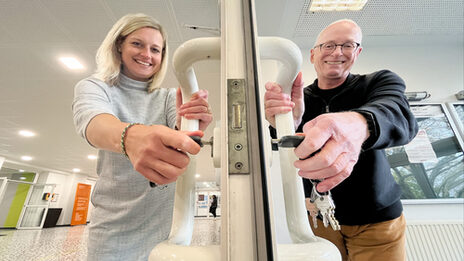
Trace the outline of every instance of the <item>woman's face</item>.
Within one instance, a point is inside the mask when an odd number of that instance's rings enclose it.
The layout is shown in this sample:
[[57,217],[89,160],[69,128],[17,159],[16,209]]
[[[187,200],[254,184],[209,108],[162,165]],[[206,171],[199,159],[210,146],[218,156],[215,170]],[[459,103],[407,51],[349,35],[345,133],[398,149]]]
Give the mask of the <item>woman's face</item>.
[[121,54],[122,66],[122,73],[132,79],[139,81],[148,81],[153,75],[159,71],[162,59],[163,39],[162,34],[157,30],[149,27],[145,27],[137,30],[128,35],[122,43],[119,49]]

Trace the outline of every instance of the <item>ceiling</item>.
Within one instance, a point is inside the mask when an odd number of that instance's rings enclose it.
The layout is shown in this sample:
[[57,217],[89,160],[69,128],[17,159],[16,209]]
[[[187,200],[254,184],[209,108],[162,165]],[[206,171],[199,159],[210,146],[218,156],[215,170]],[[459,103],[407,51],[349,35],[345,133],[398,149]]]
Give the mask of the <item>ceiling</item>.
[[[95,72],[94,56],[99,45],[114,22],[124,14],[142,12],[153,16],[161,22],[167,31],[171,57],[176,47],[191,38],[216,36],[213,31],[187,29],[184,24],[219,28],[219,6],[217,0],[130,0],[0,0],[0,156],[7,158],[5,165],[32,171],[49,171],[71,173],[73,168],[79,168],[82,174],[95,177],[96,161],[87,159],[87,155],[96,154],[96,150],[87,145],[83,139],[77,136],[73,126],[71,107],[74,86],[79,80]],[[433,0],[370,0],[361,12],[321,13],[307,13],[309,0],[256,0],[257,26],[259,34],[265,36],[275,35],[291,39],[302,48],[310,48],[320,30],[335,19],[350,18],[358,22],[364,33],[364,44],[402,44],[423,41],[433,44],[440,41],[455,41],[462,46],[463,38],[463,0]],[[219,120],[219,61],[198,63],[195,67],[200,87],[209,90],[215,120]],[[66,69],[58,62],[58,57],[67,55],[77,57],[86,68],[77,72]],[[202,170],[202,181],[215,180],[213,167]],[[163,86],[176,88],[178,84],[171,70]],[[30,138],[19,137],[18,131],[23,129],[36,132],[37,136]],[[209,148],[201,151],[200,160],[209,158]],[[19,158],[23,155],[33,156],[33,160],[25,162]],[[213,134],[210,127],[205,136],[209,138]]]

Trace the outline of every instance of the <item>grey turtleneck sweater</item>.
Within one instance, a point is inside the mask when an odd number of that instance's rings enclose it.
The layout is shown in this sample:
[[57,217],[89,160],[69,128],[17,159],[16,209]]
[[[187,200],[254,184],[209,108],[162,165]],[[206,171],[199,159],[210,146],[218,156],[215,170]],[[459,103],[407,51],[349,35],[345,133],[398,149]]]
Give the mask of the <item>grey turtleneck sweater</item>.
[[[121,153],[116,153],[100,149],[96,171],[99,177],[94,188],[91,199],[94,208],[91,214],[88,247],[88,260],[147,260],[151,249],[157,244],[167,238],[170,230],[174,198],[175,182],[165,187],[151,188],[146,178],[135,170],[129,160]],[[119,83],[114,86],[109,86],[100,80],[92,77],[84,79],[76,85],[74,99],[72,107],[76,129],[79,135],[86,139],[85,131],[91,119],[100,114],[105,113],[113,115],[123,122],[131,123],[136,122],[148,125],[163,125],[174,128],[176,117],[175,99],[176,99],[175,89],[160,88],[150,93],[147,92],[147,83],[133,80],[121,74]]]

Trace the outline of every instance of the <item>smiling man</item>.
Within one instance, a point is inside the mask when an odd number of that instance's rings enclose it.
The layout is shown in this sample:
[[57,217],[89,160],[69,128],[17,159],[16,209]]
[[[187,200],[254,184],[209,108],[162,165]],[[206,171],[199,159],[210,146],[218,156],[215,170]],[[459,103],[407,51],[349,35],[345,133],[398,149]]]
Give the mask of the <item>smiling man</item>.
[[[406,84],[399,76],[387,69],[364,75],[351,74],[350,71],[361,52],[362,31],[354,21],[343,19],[335,22],[326,27],[319,35],[311,52],[310,59],[317,73],[317,79],[310,85],[303,89],[301,73],[294,82],[291,97],[281,92],[280,86],[274,83],[266,84],[265,104],[266,118],[275,128],[275,114],[292,111],[297,131],[305,133],[305,139],[295,150],[296,156],[301,159],[294,163],[304,181],[306,197],[310,197],[313,187],[310,179],[322,180],[316,187],[319,193],[330,190],[335,206],[335,216],[341,226],[341,230],[335,232],[330,226],[325,228],[320,218],[316,218],[316,227],[310,217],[315,235],[328,239],[338,247],[344,260],[356,261],[373,260],[405,260],[405,221],[402,213],[401,194],[400,188],[391,174],[389,165],[384,152],[385,148],[406,144],[415,137],[418,127],[404,94]],[[271,134],[275,135],[275,129],[271,128]],[[308,156],[319,150],[313,157]]]

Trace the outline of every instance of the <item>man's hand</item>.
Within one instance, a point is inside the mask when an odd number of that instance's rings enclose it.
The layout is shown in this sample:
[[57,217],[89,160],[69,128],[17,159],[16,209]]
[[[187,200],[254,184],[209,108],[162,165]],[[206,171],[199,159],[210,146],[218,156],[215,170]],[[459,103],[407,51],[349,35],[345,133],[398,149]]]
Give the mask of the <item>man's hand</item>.
[[275,122],[275,115],[278,114],[286,113],[293,110],[293,117],[295,126],[295,130],[301,122],[304,111],[304,101],[303,90],[304,84],[302,78],[302,73],[300,72],[297,76],[294,82],[292,87],[291,96],[282,92],[281,86],[276,83],[271,83],[269,82],[265,84],[266,92],[264,97],[265,103],[265,116],[271,126],[276,127]]
[[[365,118],[360,114],[356,112],[342,112],[340,113],[331,113],[323,114],[308,122],[304,125],[303,130],[305,134],[305,138],[301,144],[295,149],[295,155],[302,160],[295,161],[294,166],[299,169],[299,175],[308,179],[325,179],[317,185],[317,190],[320,192],[328,191],[339,184],[350,175],[358,159],[362,144],[368,138],[369,134]],[[318,149],[322,150],[310,158],[306,158]]]
[[189,101],[184,104],[182,102],[182,96],[181,89],[178,87],[176,95],[176,102],[177,116],[176,125],[179,129],[181,126],[181,120],[182,116],[188,119],[195,119],[199,120],[199,129],[204,131],[211,122],[213,118],[208,102],[208,92],[205,90],[200,90],[192,95]]
[[204,136],[202,131],[185,132],[173,130],[163,125],[153,125],[149,126],[141,125],[135,125],[128,130],[126,135],[125,144],[127,154],[135,169],[149,180],[158,184],[166,184],[174,182],[187,168],[190,159],[186,153],[193,154],[197,154],[200,150],[200,146],[188,136]]

